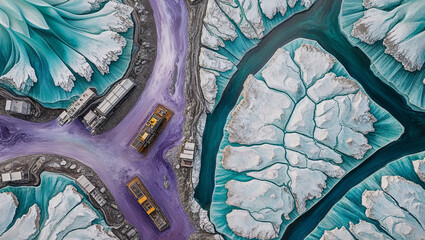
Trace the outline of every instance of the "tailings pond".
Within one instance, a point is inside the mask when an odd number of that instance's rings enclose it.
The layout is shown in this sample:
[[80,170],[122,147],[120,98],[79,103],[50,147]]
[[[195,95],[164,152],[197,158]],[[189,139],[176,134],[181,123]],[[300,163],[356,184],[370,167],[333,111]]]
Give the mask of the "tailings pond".
[[358,167],[349,173],[325,196],[314,206],[291,224],[287,229],[282,239],[303,239],[308,235],[336,202],[350,189],[387,164],[403,156],[425,150],[425,121],[425,113],[414,112],[406,103],[403,97],[373,74],[370,68],[370,62],[366,55],[357,48],[353,47],[346,39],[339,28],[338,19],[342,0],[318,0],[309,10],[295,15],[278,26],[259,42],[259,44],[245,55],[237,66],[238,70],[231,79],[223,94],[222,98],[213,113],[208,115],[202,143],[202,164],[199,184],[195,191],[195,197],[204,209],[209,209],[214,188],[214,181],[216,158],[220,143],[223,137],[223,129],[228,115],[235,105],[242,89],[244,81],[249,74],[253,74],[260,70],[272,56],[277,48],[281,47],[293,40],[300,37],[315,40],[327,51],[338,59],[347,70],[351,76],[359,82],[374,101],[393,115],[405,127],[405,132],[400,139],[379,150]]

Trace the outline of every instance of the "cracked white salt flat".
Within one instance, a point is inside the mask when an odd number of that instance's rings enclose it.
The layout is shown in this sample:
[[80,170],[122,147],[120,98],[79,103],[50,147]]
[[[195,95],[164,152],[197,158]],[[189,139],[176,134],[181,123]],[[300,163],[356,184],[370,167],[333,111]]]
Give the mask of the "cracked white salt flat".
[[16,240],[39,239],[100,239],[104,240],[111,239],[117,239],[115,235],[100,225],[92,222],[98,218],[95,211],[87,204],[83,202],[83,196],[79,194],[74,186],[68,184],[63,192],[60,192],[49,201],[46,219],[46,222],[39,222],[42,216],[39,208],[36,203],[28,209],[26,214],[16,220],[10,228],[2,234],[3,231],[9,226],[13,219],[15,214],[15,210],[18,206],[18,202],[12,193],[0,193],[0,213],[5,213],[0,221],[3,225],[7,223],[0,233],[0,239],[8,240],[12,239]]
[[[236,147],[229,145],[224,148],[223,153],[223,157],[222,164],[224,168],[238,172],[242,172],[250,170],[259,170],[278,162],[282,163],[286,163],[285,154],[285,148],[273,145],[263,144],[265,145],[246,147],[247,146]],[[242,154],[246,157],[241,158]]]
[[425,182],[425,159],[421,160],[413,161],[413,164],[415,172],[420,179],[424,182]]
[[[348,215],[342,216],[342,219],[350,219],[349,233],[353,235],[355,239],[364,240],[376,239],[379,240],[402,239],[424,239],[425,233],[425,190],[420,184],[416,183],[413,171],[421,178],[421,172],[420,167],[424,160],[417,160],[411,161],[411,157],[407,157],[386,167],[383,171],[392,174],[396,174],[399,170],[404,176],[413,177],[411,181],[406,179],[401,176],[383,174],[379,172],[366,179],[359,189],[356,186],[354,195],[348,193],[348,196],[344,201],[348,200],[348,206],[356,208],[355,197],[360,198],[357,193],[362,193],[361,200],[362,205],[361,210],[365,208],[365,216],[354,211]],[[332,230],[321,233],[322,239],[342,239],[340,238],[334,238],[332,233],[340,231],[337,227]],[[332,220],[336,226],[344,224],[337,219],[333,217],[335,213],[339,214],[339,211],[347,211],[343,208],[336,211],[332,210],[327,217],[331,216]],[[359,220],[352,216],[358,216]],[[356,225],[352,222],[358,222]],[[410,166],[411,162],[414,167]],[[326,228],[325,225],[320,227]],[[378,184],[378,188],[374,187]],[[375,190],[368,190],[371,188]]]
[[370,113],[370,102],[368,96],[364,92],[360,91],[355,94],[351,94],[346,96],[341,96],[334,98],[338,103],[340,113],[339,116],[339,121],[345,126],[355,130],[363,134],[365,134],[375,131],[373,124],[377,121],[375,117]]
[[[313,170],[306,168],[301,169],[297,168],[290,168],[288,172],[291,179],[290,188],[293,195],[295,199],[298,213],[302,213],[306,211],[306,201],[315,198],[320,198],[322,195],[322,191],[326,188],[326,184],[327,176],[320,171]],[[308,178],[305,177],[308,176]]]
[[303,6],[305,6],[308,10],[311,7],[316,0],[288,0],[288,4],[291,8],[295,6],[296,3],[300,1],[300,5]]
[[324,234],[323,235],[320,239],[321,240],[355,240],[355,239],[347,229],[344,226],[340,228],[341,229],[336,228],[332,230],[325,230]]
[[38,232],[40,227],[40,208],[35,204],[29,208],[28,212],[21,217],[16,220],[13,226],[0,236],[0,240],[11,240],[9,239],[18,240],[24,240],[33,239]]
[[199,55],[199,66],[208,69],[223,72],[225,72],[233,68],[233,63],[229,61],[230,60],[226,57],[207,48],[202,47],[201,49],[201,53]]
[[393,237],[396,239],[420,239],[425,236],[425,232],[421,226],[414,217],[412,217],[409,213],[398,206],[396,202],[389,196],[380,190],[376,191],[365,191],[362,196],[362,205],[366,207],[366,216],[371,219],[378,221],[383,228]]
[[382,40],[385,47],[385,53],[392,55],[394,59],[402,63],[405,70],[413,72],[421,70],[425,62],[425,40],[424,42],[425,32],[421,23],[424,19],[423,10],[425,6],[425,2],[421,0],[404,1],[396,0],[364,0],[363,5],[366,9],[363,16],[359,20],[355,22],[351,34],[354,37],[365,43],[370,45]]
[[230,212],[226,217],[230,229],[240,236],[250,239],[271,239],[275,238],[279,236],[272,223],[268,222],[261,222],[257,221],[252,217],[248,211],[244,210],[237,210],[235,209]]
[[262,76],[269,87],[286,93],[291,97],[293,101],[297,102],[301,97],[305,95],[305,88],[303,83],[300,77],[300,72],[298,66],[295,64],[290,55],[289,52],[281,48],[279,48],[274,54],[270,60],[266,68],[261,72]]
[[294,199],[286,186],[280,187],[267,181],[253,180],[246,182],[240,182],[235,180],[231,180],[224,185],[228,191],[228,199],[226,200],[226,204],[248,210],[251,212],[258,212],[265,209],[271,209],[276,212],[280,212],[280,216],[284,215],[287,219],[289,214],[294,208]]
[[351,156],[357,159],[361,159],[365,154],[366,152],[372,148],[368,143],[368,141],[366,137],[362,134],[352,130],[353,129],[343,126],[341,131],[338,136],[336,150],[341,151],[339,152],[343,153],[348,156]]
[[91,239],[105,239],[118,240],[118,238],[107,231],[105,231],[103,227],[99,225],[96,224],[84,229],[78,229],[71,232],[64,237],[63,240],[72,240]]
[[305,154],[307,158],[315,160],[321,160],[321,159],[334,162],[335,163],[342,163],[341,155],[337,153],[333,150],[326,146],[322,144],[318,143],[313,139],[297,133],[287,133],[284,140],[286,148],[291,150]]
[[201,50],[199,58],[199,62],[200,66],[204,68],[218,71],[223,72],[230,70],[233,66],[233,63],[229,61],[227,57],[224,56],[209,49],[202,47]]
[[351,221],[349,229],[352,234],[356,239],[363,240],[369,240],[373,239],[376,240],[389,240],[393,239],[388,236],[388,235],[384,233],[379,231],[376,227],[376,226],[368,222],[361,220],[358,222],[360,223],[354,224]]
[[48,212],[48,217],[45,223],[43,228],[40,233],[39,237],[42,239],[48,239],[48,236],[53,232],[56,227],[65,216],[76,206],[81,202],[83,198],[77,191],[73,186],[69,185],[65,189],[64,191],[58,194],[49,201]]
[[[261,229],[271,231],[261,233],[257,231],[255,235],[273,236],[276,232],[280,235],[280,228],[273,229],[265,227],[264,222],[269,221],[274,226],[281,223],[274,221],[272,216],[258,219],[259,210],[271,209],[284,216],[289,221],[289,215],[295,207],[299,214],[305,212],[309,201],[320,198],[327,187],[328,178],[340,178],[347,172],[338,165],[343,163],[342,155],[360,159],[372,148],[364,134],[374,131],[373,125],[377,120],[370,112],[370,102],[367,95],[363,92],[355,81],[339,76],[331,71],[336,61],[331,55],[310,44],[302,44],[295,51],[293,61],[289,52],[283,49],[278,50],[258,74],[258,78],[252,75],[247,78],[238,103],[230,114],[230,120],[225,128],[228,134],[228,145],[223,148],[221,165],[226,169],[244,174],[253,179],[246,182],[230,180],[224,186],[228,190],[226,205],[242,208],[244,211],[231,211],[231,217],[227,216],[228,226],[236,234],[243,237],[251,236],[236,223],[228,220],[236,221],[238,213],[243,214],[249,213],[251,217],[247,226],[252,227],[255,221]],[[284,193],[286,197],[278,198]],[[291,84],[298,88],[290,88]]]
[[275,15],[279,12],[282,16],[284,16],[287,10],[287,5],[286,1],[276,0],[260,0],[260,6],[263,13],[267,18],[272,19],[273,19]]
[[308,97],[304,97],[304,98],[300,100],[293,110],[291,117],[286,127],[286,132],[297,132],[309,136],[313,136],[313,133],[315,125],[314,119],[315,105]]
[[16,197],[13,193],[7,192],[5,193],[0,193],[0,214],[1,218],[0,219],[0,234],[2,234],[13,220],[15,213],[19,203]]
[[273,165],[263,170],[259,171],[248,172],[247,175],[256,179],[261,180],[267,180],[272,182],[279,186],[286,185],[288,185],[289,181],[291,180],[287,172],[288,170],[288,165],[279,163],[274,165]]
[[261,15],[260,9],[258,4],[258,0],[247,0],[239,2],[239,6],[236,2],[238,0],[218,0],[218,4],[223,11],[239,28],[244,35],[246,37],[250,39],[258,39],[262,38],[265,29]]
[[225,46],[224,41],[230,40],[231,41],[235,40],[237,36],[238,36],[236,32],[235,27],[217,5],[216,1],[208,1],[207,5],[206,14],[204,18],[204,23],[201,36],[201,41],[202,45],[209,47],[217,51],[219,46],[223,47]]
[[61,239],[68,233],[78,229],[85,228],[91,225],[94,220],[98,218],[95,212],[85,203],[81,203],[73,209],[63,218],[61,222],[57,224],[55,229],[50,234],[49,239],[53,240],[56,239]]
[[335,148],[337,144],[337,139],[338,135],[342,128],[338,120],[339,110],[338,103],[334,100],[327,100],[323,101],[316,106],[315,119],[316,127],[314,131],[314,138],[323,144],[328,146],[332,148]]
[[324,100],[330,99],[335,97],[339,95],[345,95],[359,91],[359,87],[355,81],[348,79],[344,77],[337,77],[335,73],[329,72],[322,78],[318,80],[308,89],[307,94],[314,102],[318,103]]
[[218,72],[201,68],[200,71],[200,82],[203,95],[207,103],[208,107],[208,109],[212,110],[213,106],[214,106],[217,93],[218,92],[218,88],[216,82],[216,77],[219,76]]
[[407,180],[399,176],[383,176],[381,181],[381,185],[382,189],[394,199],[400,207],[408,211],[421,225],[425,230],[425,190],[419,185],[413,182]]
[[[236,0],[208,0],[206,12],[203,22],[204,22],[201,35],[201,44],[216,51],[221,47],[227,50],[226,45],[226,41],[234,41],[240,37],[245,37],[252,40],[262,39],[267,31],[264,23],[265,19],[273,19],[278,13],[282,16],[286,17],[288,8],[294,8],[298,0],[292,1],[270,0],[246,0],[242,1]],[[311,7],[317,0],[301,0],[300,5],[307,9]],[[200,75],[201,82],[212,81],[218,86],[217,80],[205,75]],[[211,112],[217,103],[216,101],[212,107],[210,99],[207,99],[208,110]],[[288,83],[287,88],[294,89],[293,83],[288,79],[286,82]],[[219,90],[213,99],[220,98],[223,90]],[[232,76],[225,76],[226,80],[219,84],[226,86],[228,79]],[[211,96],[210,88],[202,89],[207,91],[206,95]],[[226,61],[221,58],[217,58],[217,62]],[[221,76],[224,71],[217,70]],[[238,29],[243,36],[238,36]],[[294,90],[301,91],[301,87]],[[238,59],[233,60],[235,65]],[[214,84],[204,84],[211,86]],[[235,58],[240,58],[240,55]],[[296,10],[297,12],[302,10]],[[249,45],[252,43],[246,43]]]
[[304,82],[306,87],[310,87],[315,81],[322,77],[332,69],[336,61],[331,55],[322,51],[318,48],[309,44],[302,44],[295,52],[294,56],[294,60],[301,70],[302,78]]
[[282,130],[287,122],[294,107],[294,103],[286,94],[269,89],[264,82],[258,80],[251,74],[244,84],[244,88],[241,94],[243,98],[232,114],[232,118],[227,128],[229,135],[229,141],[232,143],[238,143],[247,145],[267,143],[274,144],[282,144],[283,132]]

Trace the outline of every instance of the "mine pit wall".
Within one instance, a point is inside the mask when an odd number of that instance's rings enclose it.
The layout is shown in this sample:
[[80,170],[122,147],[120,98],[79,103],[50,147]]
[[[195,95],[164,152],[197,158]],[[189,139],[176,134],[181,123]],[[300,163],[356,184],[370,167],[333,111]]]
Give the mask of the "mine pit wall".
[[[194,198],[194,190],[198,182],[201,163],[202,139],[203,130],[205,126],[207,110],[200,83],[199,70],[199,57],[201,46],[201,38],[203,22],[208,0],[197,1],[195,4],[191,4],[191,0],[186,0],[186,6],[189,14],[188,31],[188,50],[185,69],[185,97],[187,100],[184,113],[185,117],[185,122],[183,128],[183,138],[181,146],[177,146],[169,151],[167,155],[168,160],[172,163],[178,180],[178,190],[181,203],[186,213],[189,217],[196,231],[188,238],[191,240],[203,239],[208,240],[218,240],[223,239],[221,235],[217,234],[214,225],[209,221],[208,212],[202,209]],[[196,150],[193,168],[188,168],[180,167],[179,160],[179,154],[183,145],[192,136],[196,145]]]

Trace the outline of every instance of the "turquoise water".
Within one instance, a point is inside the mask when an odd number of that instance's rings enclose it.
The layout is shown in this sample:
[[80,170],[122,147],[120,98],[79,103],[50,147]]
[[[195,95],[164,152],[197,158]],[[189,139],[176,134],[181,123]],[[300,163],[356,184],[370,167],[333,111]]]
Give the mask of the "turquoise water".
[[[423,81],[425,78],[425,68],[423,65],[422,70],[413,72],[406,71],[400,62],[396,61],[391,55],[385,54],[385,47],[383,44],[383,40],[378,41],[374,44],[370,45],[363,43],[358,39],[351,36],[354,22],[361,18],[365,9],[362,5],[363,0],[344,0],[342,4],[342,10],[340,14],[340,22],[342,31],[352,45],[359,47],[368,57],[371,61],[371,66],[372,70],[380,79],[388,84],[395,89],[407,99],[409,106],[418,111],[425,111],[425,85]],[[420,12],[416,23],[410,23],[416,29],[425,28],[425,14]],[[422,0],[412,0],[408,1],[404,1],[404,3],[413,5],[415,8],[415,3],[424,1]],[[407,39],[411,39],[414,35],[410,35]],[[416,9],[411,9],[412,13]],[[425,52],[423,54],[425,57]]]
[[366,190],[381,190],[381,180],[382,176],[400,176],[408,180],[418,184],[425,188],[425,184],[419,179],[414,170],[412,161],[417,160],[422,160],[425,156],[425,152],[407,156],[389,164],[366,179],[352,189],[336,204],[319,224],[317,227],[306,239],[320,239],[320,238],[325,230],[331,230],[337,227],[340,228],[344,226],[349,230],[349,222],[358,223],[360,219],[374,224],[380,230],[380,226],[376,222],[366,217],[365,212],[366,208],[362,206],[361,200],[363,192]]
[[[15,3],[21,7],[20,11],[31,11],[36,17],[37,21],[43,22],[41,17],[37,20],[37,14],[42,14],[49,28],[47,30],[30,23],[17,21],[9,16],[12,26],[11,28],[7,28],[0,24],[0,38],[4,40],[1,42],[3,50],[0,53],[0,74],[5,74],[15,62],[14,58],[28,61],[35,70],[38,81],[30,90],[18,90],[13,86],[8,83],[1,82],[0,86],[5,88],[18,95],[32,97],[46,107],[51,108],[66,108],[83,92],[89,87],[96,88],[99,94],[104,94],[109,88],[114,83],[124,75],[130,63],[133,45],[133,27],[124,33],[120,33],[128,43],[119,57],[118,61],[112,62],[109,66],[109,74],[102,75],[92,63],[88,61],[94,72],[89,83],[86,79],[71,71],[76,78],[72,91],[68,92],[63,89],[59,86],[55,86],[49,67],[60,69],[54,66],[62,65],[62,60],[69,69],[68,61],[71,63],[76,56],[77,46],[89,49],[92,45],[86,46],[91,40],[91,44],[97,41],[90,38],[85,35],[89,33],[94,34],[100,34],[99,27],[93,26],[93,22],[82,20],[87,17],[61,12],[66,7],[62,7],[53,11],[51,6],[43,6],[44,1],[40,0],[35,1],[31,1],[33,5],[27,3],[24,5],[26,9],[19,5],[25,1],[20,0]],[[8,9],[5,3],[0,2],[0,10]],[[80,19],[82,23],[72,22],[72,19]],[[18,47],[14,47],[13,42],[19,43]],[[66,36],[67,40],[56,40]],[[22,51],[24,58],[18,56]],[[87,24],[82,27],[77,24]],[[28,29],[27,32],[19,29]],[[8,12],[11,15],[17,14]],[[59,11],[60,15],[54,11]],[[37,24],[44,26],[42,23]]]
[[[210,209],[210,218],[215,225],[219,232],[223,233],[230,239],[240,240],[245,239],[236,235],[228,228],[227,224],[226,215],[231,211],[236,208],[225,204],[227,197],[227,190],[224,186],[229,180],[234,179],[245,181],[252,179],[246,176],[245,173],[237,173],[223,168],[221,163],[223,158],[222,153],[223,149],[228,145],[235,145],[227,141],[228,133],[224,129],[224,137],[220,145],[217,157],[217,161],[215,175],[215,188],[213,193],[212,202]],[[371,101],[370,106],[372,114],[376,117],[377,121],[374,125],[375,131],[366,135],[369,143],[372,147],[365,155],[362,159],[358,160],[348,156],[342,155],[344,162],[338,165],[347,172],[349,172],[360,164],[380,148],[393,141],[397,140],[403,132],[403,127],[391,116],[383,109]],[[304,39],[297,39],[282,47],[286,50],[293,56],[295,51],[304,43],[313,45],[323,50],[316,42]],[[352,79],[341,64],[337,62],[331,70],[338,76],[343,76],[347,78]],[[323,191],[322,195],[327,194],[338,181],[340,179],[332,178],[327,178],[327,188]],[[283,221],[280,232],[282,235],[286,228],[299,214],[294,210],[290,215],[292,221]],[[315,199],[307,202],[307,209],[313,206],[319,199]],[[258,79],[262,79],[261,72],[265,67],[254,76]],[[231,121],[230,114],[227,119],[226,126]],[[238,102],[242,101],[242,96],[238,98]]]
[[85,197],[82,201],[90,206],[97,214],[98,218],[92,223],[101,225],[107,229],[111,229],[106,224],[104,220],[103,216],[99,211],[95,209],[87,199],[87,197],[82,190],[75,181],[63,175],[47,172],[43,172],[41,175],[41,184],[36,187],[28,186],[16,187],[8,186],[4,188],[0,189],[0,193],[7,192],[12,192],[18,199],[19,203],[14,219],[8,229],[12,226],[17,219],[28,213],[29,208],[36,203],[40,209],[41,216],[40,223],[41,227],[48,218],[48,208],[49,200],[55,196],[59,193],[65,190],[66,186],[71,185],[75,187],[81,195]]
[[274,29],[243,57],[238,65],[238,69],[233,76],[224,92],[221,100],[213,113],[208,115],[203,141],[202,162],[200,181],[195,193],[196,198],[203,208],[209,209],[214,188],[214,180],[216,165],[216,158],[220,143],[224,135],[223,129],[228,115],[238,99],[244,81],[248,75],[258,72],[278,48],[299,37],[309,38],[316,41],[328,52],[337,58],[351,76],[359,82],[370,97],[379,105],[385,109],[404,126],[405,132],[399,140],[379,150],[355,169],[349,173],[334,186],[333,190],[318,202],[308,211],[288,226],[282,239],[302,239],[308,235],[336,202],[343,197],[348,190],[388,163],[403,156],[425,150],[425,114],[413,111],[406,102],[407,101],[388,85],[384,83],[371,71],[369,58],[359,49],[351,45],[340,31],[338,23],[338,18],[342,1],[323,0],[318,4],[314,4],[310,10],[296,14]]

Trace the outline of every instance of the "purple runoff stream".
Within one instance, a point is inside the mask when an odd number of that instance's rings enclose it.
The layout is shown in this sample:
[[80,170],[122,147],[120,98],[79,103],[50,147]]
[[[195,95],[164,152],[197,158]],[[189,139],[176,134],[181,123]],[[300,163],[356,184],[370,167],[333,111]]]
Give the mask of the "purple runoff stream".
[[[185,104],[184,89],[185,60],[188,46],[187,29],[188,15],[184,0],[149,0],[153,10],[158,36],[157,56],[154,69],[143,92],[138,101],[122,122],[113,129],[103,134],[92,137],[79,120],[75,121],[67,126],[61,127],[54,121],[48,123],[38,124],[0,115],[0,162],[15,157],[33,154],[56,154],[74,158],[91,167],[100,177],[109,188],[126,219],[136,227],[143,240],[181,240],[186,239],[194,230],[180,203],[177,190],[177,180],[171,165],[165,159],[165,155],[168,150],[180,142],[182,138],[183,113]],[[158,104],[162,104],[170,109],[175,113],[146,156],[138,152],[129,146],[132,140],[154,110]],[[126,183],[136,176],[139,176],[170,221],[170,228],[163,232],[159,232],[126,187]],[[174,76],[175,67],[178,67],[176,89],[174,96],[169,93],[169,88]],[[163,184],[165,175],[168,179],[171,188],[167,191]]]

